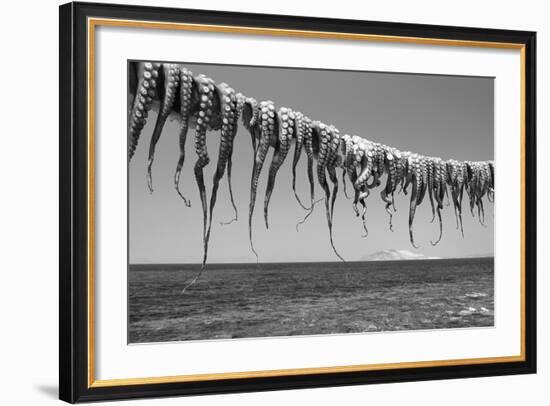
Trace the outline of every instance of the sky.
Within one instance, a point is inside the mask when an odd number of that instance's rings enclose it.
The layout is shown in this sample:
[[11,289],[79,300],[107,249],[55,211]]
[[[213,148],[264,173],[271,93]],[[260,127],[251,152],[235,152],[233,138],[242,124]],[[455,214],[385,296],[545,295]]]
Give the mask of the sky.
[[[181,62],[195,74],[204,73],[217,83],[226,82],[237,91],[260,100],[273,100],[277,107],[289,107],[312,118],[337,127],[342,134],[356,135],[398,148],[445,159],[472,160],[488,160],[494,158],[494,78],[371,72],[341,71],[219,65],[201,65]],[[157,145],[153,173],[154,194],[149,194],[146,178],[147,152],[156,117],[156,112],[151,112],[128,172],[129,224],[129,263],[199,263],[202,259],[202,210],[193,172],[196,156],[193,143],[194,130],[189,130],[186,158],[181,178],[182,189],[193,205],[187,208],[173,187],[173,176],[179,153],[177,120],[168,121]],[[431,223],[431,209],[427,198],[417,210],[414,231],[418,250],[410,245],[408,233],[408,196],[398,193],[395,197],[397,211],[393,219],[393,233],[388,226],[388,217],[379,194],[381,188],[373,189],[367,201],[367,223],[370,235],[363,239],[361,221],[355,215],[341,188],[335,209],[333,232],[335,244],[342,256],[349,261],[361,260],[378,251],[388,249],[406,250],[432,257],[450,258],[493,255],[493,204],[486,204],[486,228],[470,215],[465,195],[463,218],[464,239],[456,228],[452,205],[443,209],[443,238],[435,248],[429,243],[438,237],[438,222]],[[331,249],[323,204],[318,204],[313,214],[297,233],[295,225],[306,214],[294,198],[291,185],[292,148],[279,172],[270,205],[270,229],[266,230],[263,219],[263,203],[271,152],[267,157],[260,180],[253,223],[254,243],[260,262],[339,261]],[[214,214],[209,252],[209,263],[238,262],[257,262],[248,241],[248,209],[253,153],[249,134],[240,123],[234,146],[232,182],[240,219],[230,225],[219,224],[233,217],[226,177],[221,182]],[[213,174],[216,168],[220,135],[216,132],[207,132],[207,144],[211,162],[204,170],[209,201]],[[307,202],[309,190],[304,154],[298,167],[298,194]],[[322,197],[320,186],[316,181],[316,197]]]

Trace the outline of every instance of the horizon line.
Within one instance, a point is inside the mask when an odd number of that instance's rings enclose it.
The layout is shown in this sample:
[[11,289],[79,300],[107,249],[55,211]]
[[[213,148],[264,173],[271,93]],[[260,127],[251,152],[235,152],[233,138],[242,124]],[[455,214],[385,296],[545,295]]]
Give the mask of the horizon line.
[[[250,266],[264,264],[262,265],[279,264],[343,264],[353,264],[369,262],[392,262],[415,261],[427,261],[450,260],[473,259],[494,259],[494,255],[481,255],[477,256],[453,257],[442,258],[444,257],[424,258],[389,259],[379,260],[374,259],[368,260],[354,260],[342,262],[343,261],[290,261],[268,262],[215,262],[207,263],[207,265],[245,265]],[[201,262],[135,262],[131,263],[128,263],[128,267],[135,266],[182,266],[193,265],[200,266]]]

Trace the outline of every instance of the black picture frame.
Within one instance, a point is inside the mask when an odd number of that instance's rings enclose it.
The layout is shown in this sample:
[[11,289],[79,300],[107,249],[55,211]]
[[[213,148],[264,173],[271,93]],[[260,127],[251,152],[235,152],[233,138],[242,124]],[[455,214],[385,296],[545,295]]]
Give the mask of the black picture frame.
[[[59,307],[60,326],[59,331],[59,398],[68,402],[75,402],[152,397],[228,393],[412,381],[536,373],[536,124],[536,32],[380,22],[270,15],[152,7],[83,3],[68,3],[60,7],[60,32],[59,36],[60,62],[60,159],[59,163],[60,183],[59,226],[60,230]],[[525,194],[524,221],[525,233],[523,265],[525,269],[524,292],[524,359],[520,361],[480,364],[406,368],[357,372],[346,372],[185,382],[155,383],[96,387],[90,386],[88,376],[88,280],[86,276],[88,263],[88,233],[87,212],[89,201],[87,185],[87,127],[88,123],[87,90],[88,57],[87,52],[87,21],[89,17],[268,28],[335,32],[519,44],[524,47],[525,65],[524,102]]]

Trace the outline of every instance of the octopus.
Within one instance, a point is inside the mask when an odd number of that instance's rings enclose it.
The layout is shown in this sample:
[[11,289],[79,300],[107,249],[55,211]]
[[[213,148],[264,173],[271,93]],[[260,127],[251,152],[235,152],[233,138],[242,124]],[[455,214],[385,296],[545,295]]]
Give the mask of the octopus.
[[[132,160],[151,109],[159,110],[150,140],[146,175],[149,192],[153,193],[153,169],[155,149],[169,115],[176,117],[179,124],[178,144],[179,154],[174,175],[174,187],[186,206],[191,208],[191,201],[185,197],[180,187],[180,179],[185,159],[187,135],[190,129],[195,131],[194,140],[195,161],[194,174],[201,202],[203,226],[203,257],[201,270],[183,290],[195,282],[206,266],[213,219],[220,182],[226,175],[234,218],[221,224],[229,224],[238,219],[231,178],[233,147],[241,119],[244,128],[250,135],[252,155],[248,220],[250,250],[259,258],[253,242],[253,218],[260,176],[269,151],[273,151],[264,199],[264,224],[269,229],[269,206],[276,184],[278,174],[294,144],[292,163],[292,187],[296,201],[307,213],[300,225],[310,216],[317,202],[324,200],[329,243],[338,260],[344,261],[335,244],[333,233],[335,205],[339,189],[338,171],[347,198],[346,180],[353,186],[352,209],[361,220],[365,238],[368,234],[366,201],[372,189],[382,186],[380,196],[389,217],[389,229],[393,232],[393,218],[396,212],[394,195],[401,193],[409,195],[409,239],[412,246],[418,248],[414,236],[414,224],[416,209],[427,199],[430,204],[433,223],[438,218],[439,230],[437,238],[429,242],[435,246],[441,241],[443,234],[442,212],[446,195],[452,202],[457,227],[463,237],[462,206],[465,190],[471,214],[485,226],[485,201],[494,202],[495,165],[493,161],[463,161],[425,156],[372,141],[360,136],[343,133],[334,125],[310,118],[304,113],[285,106],[278,107],[272,100],[258,101],[235,90],[227,83],[216,83],[213,79],[201,74],[195,75],[182,64],[150,62],[133,62],[130,67],[130,89],[128,115],[128,161]],[[211,163],[206,144],[208,132],[219,132],[219,145],[211,192],[208,200],[203,171]],[[306,174],[309,185],[309,202],[305,203],[296,190],[297,168],[303,152],[307,158]],[[315,201],[315,182],[319,185],[324,195],[323,199]]]

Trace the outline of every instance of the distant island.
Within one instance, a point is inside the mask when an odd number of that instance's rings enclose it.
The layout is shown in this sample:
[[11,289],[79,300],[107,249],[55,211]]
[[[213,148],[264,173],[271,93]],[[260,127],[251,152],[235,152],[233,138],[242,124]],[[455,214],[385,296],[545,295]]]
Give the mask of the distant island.
[[367,261],[371,261],[406,260],[415,260],[438,259],[442,259],[439,257],[432,257],[426,256],[422,254],[416,253],[406,250],[387,249],[385,250],[378,251],[362,258],[362,260]]

